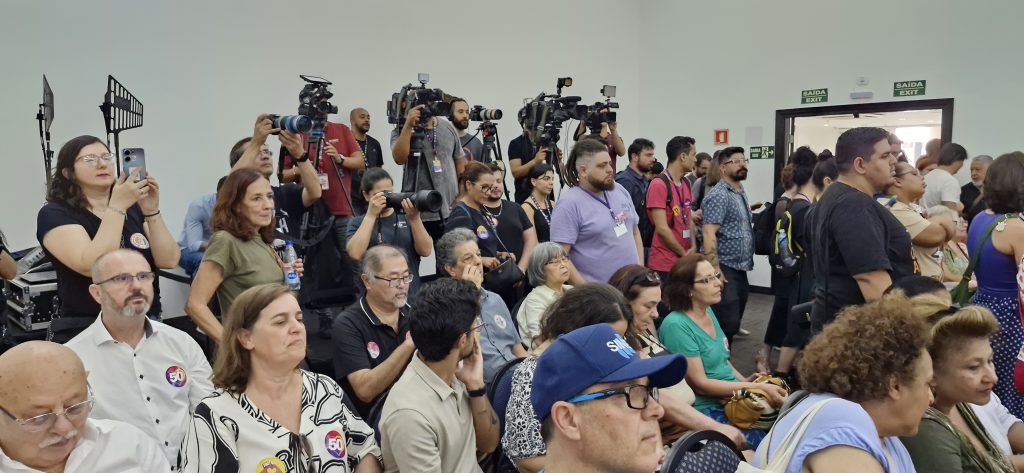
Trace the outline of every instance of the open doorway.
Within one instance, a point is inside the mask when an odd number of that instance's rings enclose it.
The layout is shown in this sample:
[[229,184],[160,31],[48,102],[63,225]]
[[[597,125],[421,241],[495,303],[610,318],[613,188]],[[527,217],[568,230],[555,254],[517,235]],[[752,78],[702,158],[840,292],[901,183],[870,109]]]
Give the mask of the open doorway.
[[930,100],[872,103],[779,110],[776,114],[776,149],[783,151],[775,154],[776,195],[782,192],[778,178],[787,158],[797,147],[807,145],[817,153],[827,149],[834,151],[837,138],[842,132],[855,127],[870,126],[881,127],[898,136],[903,142],[903,150],[912,164],[924,153],[925,142],[938,137],[944,142],[951,142],[952,131],[953,99]]

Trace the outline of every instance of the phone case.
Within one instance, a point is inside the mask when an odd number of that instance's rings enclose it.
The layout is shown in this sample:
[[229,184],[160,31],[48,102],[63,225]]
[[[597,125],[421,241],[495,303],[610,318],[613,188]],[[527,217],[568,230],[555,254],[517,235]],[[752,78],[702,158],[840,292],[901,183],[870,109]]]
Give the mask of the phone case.
[[133,169],[139,168],[140,170],[136,181],[142,180],[146,178],[146,171],[145,152],[143,148],[125,148],[122,153],[122,172],[125,174],[130,175]]

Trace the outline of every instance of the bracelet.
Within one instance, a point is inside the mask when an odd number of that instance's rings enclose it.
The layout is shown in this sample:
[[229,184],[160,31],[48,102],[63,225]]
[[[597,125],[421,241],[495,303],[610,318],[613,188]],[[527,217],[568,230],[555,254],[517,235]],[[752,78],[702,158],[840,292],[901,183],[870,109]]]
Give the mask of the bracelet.
[[487,391],[485,387],[480,389],[474,390],[468,390],[467,393],[470,398],[482,397],[482,396],[486,395]]
[[107,209],[110,210],[111,210],[122,215],[123,217],[127,217],[127,212],[123,210],[121,210],[111,207],[108,206]]
[[149,214],[145,214],[143,215],[144,219],[148,219],[155,216],[160,215],[161,211],[159,210],[158,209],[155,213]]
[[307,153],[303,153],[300,157],[294,159],[295,164],[296,163],[303,163],[308,161],[309,160],[308,151]]

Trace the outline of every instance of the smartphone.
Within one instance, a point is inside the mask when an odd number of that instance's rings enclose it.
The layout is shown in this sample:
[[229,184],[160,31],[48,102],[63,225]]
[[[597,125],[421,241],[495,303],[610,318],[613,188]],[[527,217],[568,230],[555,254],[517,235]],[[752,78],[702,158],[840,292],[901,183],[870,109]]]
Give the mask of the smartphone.
[[123,174],[130,175],[133,169],[138,168],[139,172],[136,178],[136,182],[140,181],[146,178],[145,156],[145,152],[143,148],[127,148],[122,151],[121,167]]

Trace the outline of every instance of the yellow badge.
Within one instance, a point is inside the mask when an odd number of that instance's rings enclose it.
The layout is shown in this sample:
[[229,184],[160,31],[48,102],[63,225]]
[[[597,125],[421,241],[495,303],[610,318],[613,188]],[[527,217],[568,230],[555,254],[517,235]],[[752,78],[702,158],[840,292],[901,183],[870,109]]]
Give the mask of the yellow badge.
[[268,457],[259,461],[257,466],[256,473],[287,473],[284,463],[278,457]]
[[681,208],[677,205],[676,205],[672,207],[673,214],[677,217],[681,215]]

